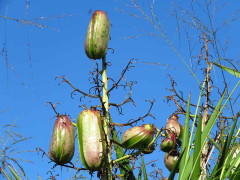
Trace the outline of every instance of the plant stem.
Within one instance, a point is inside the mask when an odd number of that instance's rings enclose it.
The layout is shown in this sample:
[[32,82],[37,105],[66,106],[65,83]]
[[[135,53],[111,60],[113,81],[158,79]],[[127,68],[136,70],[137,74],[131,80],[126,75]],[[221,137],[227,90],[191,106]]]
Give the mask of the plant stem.
[[127,159],[131,157],[133,157],[140,154],[141,152],[142,151],[138,151],[132,154],[126,155],[113,161],[113,164],[120,161]]
[[[205,127],[209,119],[208,116],[209,107],[211,90],[211,70],[211,65],[209,61],[209,53],[208,40],[206,35],[204,32],[204,43],[205,55],[204,60],[205,58],[207,68],[206,69],[206,79],[205,77],[206,84],[205,82],[206,96],[205,107],[202,120],[202,132]],[[199,178],[200,179],[206,179],[207,177],[207,169],[206,165],[208,153],[209,148],[207,142],[202,149],[201,166],[201,174]]]
[[107,93],[108,91],[108,85],[107,70],[106,56],[105,55],[102,59],[102,82],[103,86],[102,93],[103,91],[102,102],[104,107],[104,111],[106,111],[103,113],[107,114],[109,110],[109,98]]
[[104,118],[103,121],[103,126],[105,134],[105,138],[107,146],[107,161],[106,172],[106,176],[104,177],[103,178],[107,180],[112,180],[112,166],[111,151],[110,134],[109,123],[110,125],[109,112],[109,97],[107,91],[108,93],[108,84],[107,71],[106,54],[102,59],[102,97],[102,106]]
[[162,131],[156,128],[157,133],[156,134],[156,135],[153,139],[148,145],[148,147],[152,147],[151,146],[161,134],[162,132]]

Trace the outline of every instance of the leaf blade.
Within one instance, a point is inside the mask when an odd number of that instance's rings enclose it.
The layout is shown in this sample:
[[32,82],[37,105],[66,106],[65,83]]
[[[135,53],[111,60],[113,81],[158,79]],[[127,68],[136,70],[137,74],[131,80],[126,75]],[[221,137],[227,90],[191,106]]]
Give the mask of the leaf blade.
[[216,63],[212,63],[215,65],[226,71],[231,74],[239,78],[240,78],[240,72],[238,71],[227,67]]

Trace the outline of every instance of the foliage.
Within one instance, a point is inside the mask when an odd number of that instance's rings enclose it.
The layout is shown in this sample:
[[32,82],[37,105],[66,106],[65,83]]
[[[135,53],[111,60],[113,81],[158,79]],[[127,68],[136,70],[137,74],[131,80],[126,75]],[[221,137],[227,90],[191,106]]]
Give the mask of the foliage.
[[[16,126],[17,127],[15,122],[14,122],[10,124],[5,124],[0,126],[1,128],[0,141],[1,139],[0,156],[0,164],[1,162],[0,169],[0,178],[3,174],[7,179],[13,179],[12,176],[16,178],[16,179],[20,179],[20,175],[24,177],[26,177],[26,175],[25,170],[21,164],[21,162],[32,162],[30,161],[25,159],[19,158],[19,155],[21,155],[27,152],[33,152],[29,150],[21,150],[21,144],[31,138],[32,137],[27,138],[15,131]],[[4,113],[4,111],[9,111],[9,109],[4,110],[0,113]]]

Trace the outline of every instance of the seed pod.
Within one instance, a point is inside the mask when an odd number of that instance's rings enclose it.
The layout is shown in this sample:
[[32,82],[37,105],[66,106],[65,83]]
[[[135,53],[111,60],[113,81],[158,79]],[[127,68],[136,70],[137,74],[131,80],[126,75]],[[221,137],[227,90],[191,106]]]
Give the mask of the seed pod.
[[90,59],[99,59],[103,58],[106,54],[108,46],[108,44],[110,33],[110,21],[109,21],[107,16],[106,13],[100,10],[96,10],[98,11],[95,11],[89,24],[86,36],[85,43],[85,51],[87,55]]
[[[167,168],[170,172],[173,170],[174,166],[177,162],[178,160],[178,156],[179,158],[178,154],[174,153],[166,153],[164,157],[164,163]],[[179,170],[178,167],[176,171],[178,174]]]
[[99,170],[102,166],[104,161],[104,156],[106,153],[106,144],[104,140],[104,134],[102,120],[101,116],[100,111],[87,109],[87,110],[82,111],[79,115],[77,121],[78,139],[80,155],[82,163],[85,167],[87,169],[91,171],[95,171]]
[[175,133],[171,133],[170,136],[172,138],[168,138],[168,137],[162,141],[161,146],[160,144],[160,149],[164,152],[168,152],[172,150],[176,145],[176,140]]
[[140,149],[144,149],[152,140],[155,132],[155,128],[153,125],[149,124],[143,124],[143,125],[131,128],[124,132],[122,139],[122,145],[127,149],[135,149],[133,148]]
[[51,140],[49,154],[51,159],[56,163],[62,165],[70,162],[74,154],[75,146],[74,128],[71,121],[70,120],[67,116],[63,115],[59,115],[55,122]]
[[170,131],[166,133],[171,134],[169,133],[174,132],[176,134],[177,138],[181,138],[181,137],[183,133],[183,129],[182,125],[178,122],[178,116],[174,114],[171,116],[170,116],[169,120],[168,120],[166,125],[166,129]]

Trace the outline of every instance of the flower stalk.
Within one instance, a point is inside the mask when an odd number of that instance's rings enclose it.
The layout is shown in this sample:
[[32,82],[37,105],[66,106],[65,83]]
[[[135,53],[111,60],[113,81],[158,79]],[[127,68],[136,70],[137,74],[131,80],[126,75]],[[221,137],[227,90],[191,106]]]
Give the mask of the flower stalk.
[[102,59],[102,97],[101,101],[102,100],[103,118],[103,125],[107,147],[107,166],[106,171],[107,175],[103,179],[112,180],[112,166],[111,149],[110,134],[109,123],[110,125],[109,108],[109,103],[108,88],[108,84],[107,69],[106,54]]

